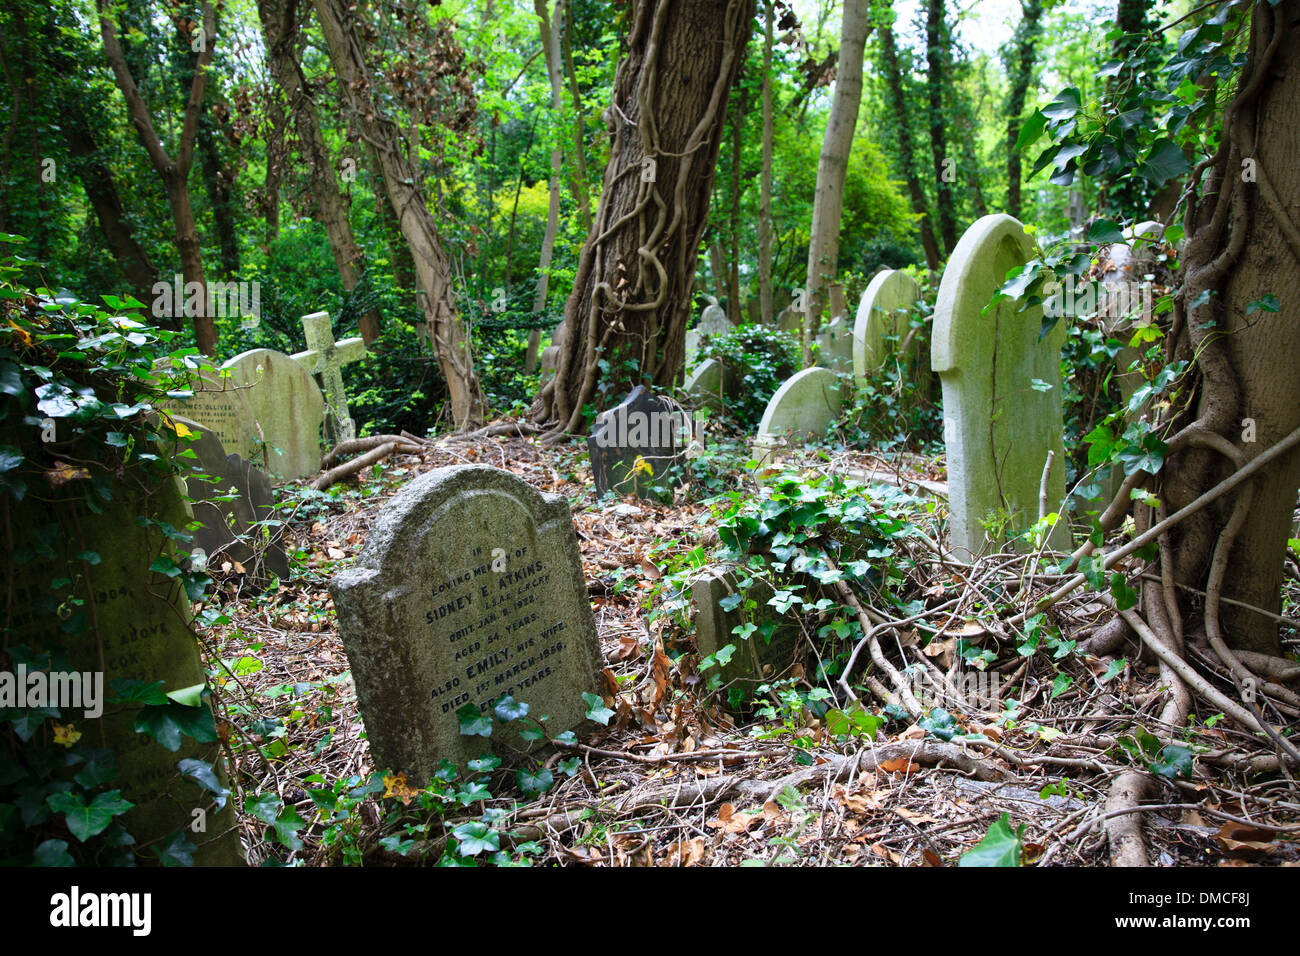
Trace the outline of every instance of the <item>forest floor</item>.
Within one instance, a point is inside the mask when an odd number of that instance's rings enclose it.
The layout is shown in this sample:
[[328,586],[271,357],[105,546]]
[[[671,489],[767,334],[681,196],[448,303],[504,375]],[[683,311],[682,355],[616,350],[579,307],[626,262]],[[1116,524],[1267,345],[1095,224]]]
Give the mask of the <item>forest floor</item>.
[[[1183,740],[1197,756],[1190,778],[1160,765],[1146,735],[1163,698],[1157,669],[1130,646],[1123,666],[1085,652],[1086,641],[1113,612],[1096,594],[1080,591],[1048,612],[1068,652],[1052,663],[1041,653],[1022,657],[995,620],[979,620],[970,580],[943,561],[924,566],[907,585],[932,607],[954,590],[968,594],[951,615],[970,634],[986,627],[1012,708],[999,713],[950,702],[951,721],[893,719],[869,734],[834,735],[812,710],[784,705],[774,689],[766,714],[731,712],[700,676],[691,630],[671,615],[652,616],[666,554],[717,545],[710,507],[699,499],[664,505],[634,499],[595,501],[585,451],[514,437],[431,443],[418,455],[400,455],[331,494],[298,498],[289,517],[286,545],[302,558],[292,579],[263,594],[246,589],[235,569],[214,569],[223,618],[207,631],[209,661],[218,660],[219,708],[232,744],[237,812],[251,863],[272,859],[303,865],[404,865],[471,861],[447,850],[451,831],[472,820],[493,821],[495,862],[621,866],[694,865],[952,865],[983,841],[981,852],[1038,865],[1107,865],[1107,821],[1137,809],[1108,801],[1115,781],[1136,765],[1157,771],[1141,816],[1147,856],[1154,865],[1300,865],[1300,791],[1277,767],[1271,744],[1211,717],[1161,734]],[[606,704],[615,714],[598,732],[541,753],[555,785],[530,800],[515,786],[511,760],[490,774],[491,798],[462,806],[420,796],[393,778],[377,783],[327,586],[331,574],[359,554],[377,512],[402,485],[428,469],[459,463],[494,464],[572,502],[583,567],[603,651]],[[245,811],[247,794],[277,794],[302,822],[278,842],[265,816]],[[889,655],[923,654],[942,668],[952,659],[952,638],[910,648],[905,631]],[[1024,579],[1023,558],[980,566],[984,584],[1000,576],[1009,587]],[[922,463],[913,480],[942,478],[942,470]],[[812,687],[816,677],[797,668],[790,686]],[[890,468],[888,461],[858,456],[857,466]],[[1055,681],[1067,671],[1074,678],[1064,693]]]

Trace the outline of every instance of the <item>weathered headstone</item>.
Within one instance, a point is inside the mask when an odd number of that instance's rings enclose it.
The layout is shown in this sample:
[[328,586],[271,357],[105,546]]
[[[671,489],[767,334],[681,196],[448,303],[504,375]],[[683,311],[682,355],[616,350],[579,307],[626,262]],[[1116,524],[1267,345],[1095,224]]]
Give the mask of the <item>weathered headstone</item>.
[[683,387],[686,394],[703,406],[720,409],[725,401],[723,365],[717,359],[708,359],[698,365],[687,378]]
[[782,309],[777,315],[776,323],[779,330],[796,333],[801,332],[803,325],[803,312],[796,309],[794,303]]
[[796,373],[781,386],[769,401],[760,424],[755,444],[755,456],[761,461],[766,461],[783,442],[790,439],[812,438],[819,439],[824,437],[830,425],[838,418],[843,399],[839,378],[830,370],[820,367],[812,367]]
[[[1054,453],[1046,487],[1049,511],[1060,512],[1065,497],[1060,351],[1066,331],[1062,321],[1040,341],[1042,310],[1038,305],[1017,313],[1016,302],[1005,300],[985,314],[986,307],[1011,270],[1021,267],[1034,253],[1034,244],[1016,218],[1001,214],[982,217],[968,229],[956,247],[942,277],[934,317],[932,365],[942,382],[953,554],[964,560],[989,550],[998,537],[985,529],[990,523],[1017,532],[1032,526],[1038,518],[1040,484],[1049,452]],[[1062,517],[1050,541],[1057,547],[1068,546],[1070,529]]]
[[[738,577],[735,572],[709,569],[692,583],[691,598],[696,610],[694,621],[697,648],[702,658],[716,654],[730,643],[735,649],[727,663],[718,665],[723,682],[772,680],[781,676],[802,654],[803,641],[801,629],[796,622],[781,615],[766,602],[776,593],[769,582],[755,578],[739,599]],[[745,639],[737,635],[734,629],[748,623],[756,624],[755,630]],[[753,600],[757,607],[746,610],[746,600]]]
[[[861,386],[907,338],[910,326],[910,315],[921,296],[919,285],[912,276],[897,270],[882,270],[871,280],[860,301],[855,321],[853,339],[853,361],[855,380]],[[929,355],[912,343],[904,359],[927,384],[931,378]],[[891,348],[890,338],[895,340]]]
[[703,337],[715,337],[728,334],[733,328],[724,311],[713,296],[708,297],[709,304],[704,310],[696,328]]
[[701,333],[697,330],[693,329],[686,331],[684,339],[684,368],[688,370],[694,367],[697,361],[702,338]]
[[664,484],[664,474],[672,464],[685,461],[685,454],[693,433],[693,422],[689,412],[673,401],[637,385],[621,404],[598,415],[587,442],[597,497],[612,491],[616,495],[632,494],[644,498],[652,497],[651,486]]
[[227,560],[239,563],[254,582],[265,582],[272,574],[283,579],[289,578],[288,562],[282,543],[282,528],[255,524],[273,519],[273,494],[269,477],[237,454],[227,455],[214,431],[195,422],[177,417],[176,421],[198,436],[187,446],[195,455],[176,459],[182,464],[188,464],[193,472],[185,479],[195,519],[201,524],[193,532],[191,550],[202,549],[209,567],[218,568]]
[[[531,716],[547,715],[546,732],[551,735],[579,727],[586,717],[582,693],[599,693],[600,650],[578,553],[570,510],[563,497],[543,494],[508,472],[479,464],[434,469],[405,486],[383,509],[355,566],[336,574],[330,585],[374,761],[379,768],[403,771],[420,786],[427,782],[443,758],[461,765],[491,748],[489,739],[461,735],[457,711],[467,706],[486,714],[504,694],[529,705]],[[510,729],[492,736],[516,748],[530,746]]]
[[822,365],[836,372],[847,372],[852,369],[853,355],[853,332],[842,315],[837,315],[834,319],[823,325],[818,335],[819,353]]
[[332,428],[332,437],[335,442],[356,438],[356,427],[349,410],[341,370],[342,365],[359,360],[365,356],[366,349],[363,338],[354,337],[335,342],[329,313],[321,311],[303,316],[302,322],[308,349],[291,356],[311,373],[321,377]]
[[[31,495],[10,503],[11,616],[7,619],[6,647],[38,651],[60,648],[72,671],[59,671],[57,682],[67,691],[78,674],[79,701],[62,701],[58,721],[81,735],[83,743],[111,748],[120,775],[109,784],[135,805],[121,820],[140,846],[178,831],[198,848],[193,859],[200,865],[240,865],[244,862],[229,800],[218,810],[211,795],[178,769],[178,762],[192,758],[210,764],[226,786],[223,757],[208,703],[200,696],[207,682],[196,636],[190,629],[190,602],[178,579],[149,569],[159,558],[182,563],[186,553],[162,528],[184,529],[192,520],[175,478],[113,483],[111,501],[97,500],[98,511],[89,510],[79,496]],[[184,722],[197,728],[207,725],[206,742],[181,736],[174,751],[133,729],[141,704],[108,704],[115,681],[163,682],[161,690],[174,703],[153,705],[184,707]],[[140,526],[137,516],[167,523]],[[87,707],[87,694],[98,697],[98,707]]]
[[267,349],[254,349],[234,357],[221,367],[231,371],[231,381],[246,388],[246,396],[265,448],[265,468],[275,479],[290,480],[318,473],[321,459],[321,435],[324,418],[324,402],[321,392],[306,369],[290,356]]
[[222,445],[232,453],[257,460],[261,459],[259,434],[248,398],[248,390],[237,385],[235,379],[216,370],[201,372],[193,371],[189,373],[194,397],[186,399],[169,397],[162,405],[168,411],[199,422],[211,429]]

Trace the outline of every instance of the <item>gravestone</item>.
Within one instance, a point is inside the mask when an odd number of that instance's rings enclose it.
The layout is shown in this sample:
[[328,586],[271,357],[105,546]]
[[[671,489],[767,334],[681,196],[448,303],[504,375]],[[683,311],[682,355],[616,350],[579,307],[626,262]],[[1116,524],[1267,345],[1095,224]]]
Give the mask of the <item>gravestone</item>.
[[254,349],[234,357],[221,367],[231,371],[231,382],[246,386],[247,399],[265,447],[265,457],[253,460],[265,463],[266,469],[275,479],[290,480],[319,473],[321,457],[321,433],[324,420],[324,402],[321,392],[306,369],[290,356],[267,349]]
[[812,367],[796,373],[781,386],[769,401],[760,424],[755,444],[755,456],[761,462],[769,460],[777,447],[787,441],[805,438],[823,439],[829,427],[839,416],[843,398],[840,382],[836,374],[822,367]]
[[238,454],[227,455],[214,431],[180,417],[175,420],[199,436],[187,445],[178,442],[177,453],[188,447],[196,457],[183,456],[177,462],[193,470],[185,480],[195,519],[202,524],[192,534],[191,552],[197,547],[205,554],[209,567],[218,568],[227,560],[240,563],[254,582],[265,583],[272,574],[282,579],[289,578],[288,561],[282,544],[283,528],[254,527],[256,522],[272,519],[274,503],[270,479]]
[[[1040,341],[1041,305],[1017,313],[1014,301],[1004,300],[986,314],[984,310],[1011,270],[1021,267],[1036,250],[1018,220],[999,213],[978,219],[964,234],[943,273],[934,316],[932,365],[942,382],[952,548],[958,559],[967,560],[990,549],[1000,537],[986,532],[985,523],[1006,521],[1014,532],[1033,526],[1038,517],[1040,484],[1049,451],[1054,453],[1047,485],[1048,511],[1061,511],[1065,495],[1062,404],[1059,354],[1065,335],[1065,322],[1058,322],[1049,335]],[[1062,518],[1050,539],[1054,547],[1068,547],[1070,530]]]
[[[716,653],[730,644],[736,648],[729,660],[718,669],[725,685],[734,681],[757,682],[780,678],[803,654],[802,630],[796,622],[780,614],[766,602],[776,594],[770,583],[761,579],[754,579],[739,602],[734,601],[739,589],[736,572],[709,569],[693,582],[691,592],[692,602],[696,610],[694,621],[697,648],[702,658]],[[733,629],[749,622],[757,626],[747,639],[742,639]],[[758,607],[748,611],[744,607],[746,600],[753,600]],[[704,673],[706,678],[714,671]]]
[[684,368],[689,370],[694,366],[697,360],[701,342],[701,333],[697,330],[693,329],[686,331],[684,339]]
[[[10,502],[11,616],[7,619],[7,648],[61,649],[83,692],[71,708],[65,699],[55,722],[71,726],[85,745],[112,749],[120,776],[107,784],[136,806],[121,819],[140,846],[178,830],[197,847],[194,858],[198,865],[243,865],[231,802],[217,810],[212,795],[178,770],[180,760],[197,759],[212,764],[223,786],[228,786],[223,757],[208,703],[200,696],[207,682],[196,636],[190,629],[191,605],[179,579],[149,570],[155,560],[184,561],[184,547],[162,533],[158,524],[139,525],[137,515],[183,530],[192,520],[176,479],[138,476],[137,480],[113,482],[111,501],[96,498],[97,513],[84,505],[85,481]],[[116,680],[159,682],[171,703],[156,706],[184,706],[185,720],[207,724],[209,740],[202,742],[186,735],[174,751],[132,729],[141,704],[111,704]],[[97,682],[99,714],[87,714],[85,695]],[[71,680],[69,671],[57,671],[59,683]],[[0,430],[0,445],[14,435]],[[60,615],[60,607],[72,608],[72,615]],[[79,607],[66,603],[74,597],[82,602]]]
[[[912,276],[897,270],[881,270],[870,282],[861,299],[855,320],[853,338],[853,362],[855,379],[860,387],[906,340],[910,327],[910,316],[921,296],[919,285]],[[912,372],[924,381],[922,393],[928,395],[933,391],[929,355],[915,344],[910,344],[905,358],[905,372]]]
[[341,370],[343,365],[362,359],[366,352],[364,340],[358,336],[335,342],[329,313],[322,311],[306,315],[301,318],[308,350],[292,354],[292,358],[314,375],[319,375],[323,384],[332,437],[335,443],[356,437],[356,427],[349,410]]
[[[617,495],[631,494],[643,498],[654,497],[650,486],[663,484],[665,471],[673,464],[683,462],[693,431],[693,423],[689,412],[673,401],[637,385],[621,404],[604,412],[596,418],[587,441],[596,493],[600,497],[611,491]],[[673,481],[678,485],[684,480],[683,476]]]
[[581,726],[586,715],[582,693],[599,693],[602,660],[569,508],[563,496],[545,495],[510,473],[484,465],[459,465],[429,471],[404,487],[382,510],[354,567],[336,574],[330,584],[342,638],[357,689],[359,704],[376,767],[406,773],[418,786],[426,784],[443,758],[462,766],[499,741],[520,749],[530,746],[511,729],[497,730],[490,739],[460,735],[457,711],[467,706],[486,714],[503,694],[529,704],[531,716],[549,715],[545,731],[552,736]]
[[782,309],[778,314],[776,320],[777,328],[784,331],[800,334],[803,327],[803,313],[795,308],[794,303]]
[[169,396],[161,404],[165,410],[201,423],[211,430],[224,447],[234,454],[261,461],[260,439],[246,388],[238,387],[234,379],[215,370],[199,372],[195,370],[189,373],[194,397],[186,399]]
[[836,372],[847,372],[852,369],[853,359],[853,333],[842,315],[838,315],[824,326],[818,334],[819,352],[822,365]]
[[708,296],[709,305],[704,309],[696,328],[703,337],[715,337],[725,335],[732,331],[732,326],[725,312],[718,303],[716,298]]
[[686,394],[701,405],[718,410],[722,408],[725,402],[724,382],[725,377],[723,364],[715,359],[708,359],[698,365],[687,379],[683,387]]

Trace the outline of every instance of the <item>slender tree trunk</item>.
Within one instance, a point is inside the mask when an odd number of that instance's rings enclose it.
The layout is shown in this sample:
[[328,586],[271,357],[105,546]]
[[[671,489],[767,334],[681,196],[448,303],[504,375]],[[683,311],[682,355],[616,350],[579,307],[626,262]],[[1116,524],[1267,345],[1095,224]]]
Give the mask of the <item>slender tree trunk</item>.
[[[335,172],[335,166],[318,119],[315,104],[301,67],[297,50],[300,27],[298,0],[260,0],[258,6],[273,76],[286,98],[306,163],[310,183],[314,218],[325,230],[331,253],[345,291],[351,293],[359,283],[362,267],[362,254],[351,227],[347,208]],[[377,339],[381,328],[381,316],[377,310],[371,310],[360,317],[359,328],[363,339],[368,346]]]
[[1010,77],[1010,87],[1006,106],[1007,193],[1006,212],[1019,220],[1022,216],[1022,168],[1020,152],[1016,149],[1027,92],[1032,77],[1036,53],[1036,43],[1041,32],[1042,0],[1021,0],[1022,19],[1016,31],[1014,51],[1007,66]]
[[764,0],[764,40],[762,76],[762,125],[760,200],[758,230],[758,269],[761,322],[766,325],[773,325],[774,317],[772,299],[772,243],[773,225],[771,204],[772,198],[772,171],[774,128],[771,75],[774,34],[773,25],[773,0]]
[[956,172],[948,156],[943,94],[947,79],[946,45],[948,38],[944,20],[944,0],[927,0],[927,18],[926,31],[928,119],[935,185],[939,230],[945,256],[951,253],[957,242],[955,208],[951,188]]
[[462,429],[482,421],[486,413],[484,398],[474,369],[468,332],[458,314],[449,262],[411,161],[403,152],[404,142],[400,128],[386,115],[364,59],[363,49],[341,0],[313,0],[317,17],[352,120],[372,147],[381,170],[388,197],[402,233],[411,252],[433,351],[448,387],[455,428]]
[[928,203],[917,172],[915,151],[892,27],[882,27],[880,31],[881,47],[887,94],[898,130],[900,159],[913,211],[917,218],[918,228],[928,268],[936,272],[944,261],[934,234]]
[[212,213],[214,229],[218,243],[221,277],[228,280],[238,274],[240,266],[236,224],[234,212],[233,184],[230,167],[222,163],[215,133],[208,122],[201,117],[198,138],[201,176]]
[[[563,154],[557,142],[551,153],[551,174],[549,185],[548,216],[541,249],[538,271],[538,282],[533,311],[537,315],[545,310],[551,264],[558,225]],[[552,107],[557,118],[561,115],[564,103],[563,81],[559,43],[559,26],[565,14],[564,0],[556,0],[554,24],[548,20],[546,0],[534,0],[547,70],[552,92]],[[525,373],[532,374],[536,368],[542,330],[533,328],[529,335],[525,363]]]
[[728,279],[727,313],[732,324],[738,326],[743,319],[741,310],[739,273],[740,251],[740,232],[741,224],[740,207],[742,192],[742,171],[744,118],[747,111],[743,89],[737,94],[733,117],[732,130],[733,134],[731,163],[730,248]]
[[573,292],[566,306],[566,330],[556,372],[539,392],[533,408],[533,420],[550,426],[553,435],[580,429],[588,402],[606,403],[596,395],[598,382],[609,397],[621,397],[630,385],[648,383],[665,389],[672,384],[684,360],[684,339],[701,236],[706,223],[728,96],[744,53],[753,17],[753,0],[640,0],[636,7],[606,120],[613,141],[595,223],[581,252]]
[[[188,188],[188,176],[192,165],[207,76],[216,40],[216,13],[210,1],[202,3],[202,47],[198,55],[183,117],[176,157],[169,155],[155,129],[150,111],[128,66],[118,38],[116,25],[110,16],[112,0],[98,0],[101,33],[107,60],[126,102],[131,120],[152,163],[164,185],[172,215],[184,281],[206,289],[202,255]],[[192,315],[198,348],[206,355],[216,355],[217,337],[215,324],[207,306],[205,294],[198,314]]]
[[845,177],[857,119],[862,89],[862,71],[865,42],[869,28],[869,0],[844,0],[838,70],[828,123],[819,159],[804,299],[805,308],[803,328],[803,364],[811,365],[811,342],[819,327],[821,314],[825,306],[827,284],[833,281],[838,267],[838,251]]

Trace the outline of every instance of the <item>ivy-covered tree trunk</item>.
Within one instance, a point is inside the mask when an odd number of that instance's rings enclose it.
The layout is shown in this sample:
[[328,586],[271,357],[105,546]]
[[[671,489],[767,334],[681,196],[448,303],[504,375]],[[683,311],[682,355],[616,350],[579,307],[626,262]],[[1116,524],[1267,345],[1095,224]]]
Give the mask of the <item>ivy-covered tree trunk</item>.
[[[1300,354],[1300,285],[1295,280],[1300,261],[1300,103],[1300,0],[1285,0],[1277,5],[1254,4],[1248,58],[1237,92],[1225,112],[1220,145],[1199,195],[1194,194],[1187,212],[1183,286],[1176,301],[1172,338],[1175,358],[1196,363],[1201,388],[1179,448],[1164,465],[1166,508],[1175,511],[1300,428],[1300,376],[1296,376],[1296,356]],[[1189,633],[1204,631],[1213,642],[1217,634],[1232,649],[1280,653],[1277,619],[1286,547],[1300,483],[1300,448],[1293,448],[1263,468],[1255,479],[1174,528],[1169,544],[1176,584],[1187,587],[1178,600]]]
[[722,136],[727,102],[752,26],[754,0],[640,0],[634,11],[623,58],[618,67],[611,106],[604,113],[612,144],[596,219],[581,252],[572,295],[567,303],[557,370],[535,398],[531,418],[555,435],[582,428],[586,406],[619,398],[636,383],[668,388],[679,373],[684,357],[684,333],[690,314],[691,292]]
[[764,37],[761,96],[762,100],[762,128],[760,197],[758,231],[758,270],[761,322],[771,325],[774,318],[772,292],[772,260],[773,228],[771,204],[774,127],[771,72],[774,35],[774,0],[764,0]]

